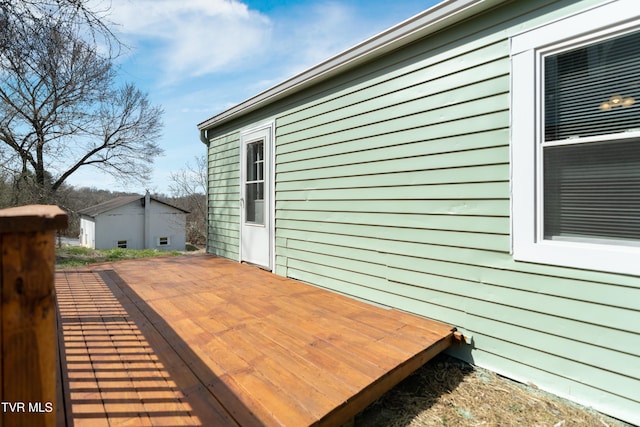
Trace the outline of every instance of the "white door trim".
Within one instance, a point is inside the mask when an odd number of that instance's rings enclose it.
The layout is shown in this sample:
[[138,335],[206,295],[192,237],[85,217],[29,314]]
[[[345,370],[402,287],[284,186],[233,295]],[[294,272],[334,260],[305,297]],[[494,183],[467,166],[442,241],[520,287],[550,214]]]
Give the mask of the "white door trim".
[[240,199],[239,203],[240,213],[239,236],[239,262],[246,261],[243,252],[243,231],[245,219],[245,212],[243,202],[245,195],[245,184],[246,166],[244,163],[245,155],[244,150],[248,139],[253,139],[256,133],[263,132],[266,136],[265,143],[267,156],[264,160],[269,163],[265,177],[266,184],[264,189],[266,197],[266,202],[265,210],[268,214],[265,223],[265,227],[269,234],[268,243],[268,264],[256,263],[260,266],[268,269],[274,272],[275,264],[275,121],[269,121],[248,129],[241,131],[240,136],[239,165],[240,163]]

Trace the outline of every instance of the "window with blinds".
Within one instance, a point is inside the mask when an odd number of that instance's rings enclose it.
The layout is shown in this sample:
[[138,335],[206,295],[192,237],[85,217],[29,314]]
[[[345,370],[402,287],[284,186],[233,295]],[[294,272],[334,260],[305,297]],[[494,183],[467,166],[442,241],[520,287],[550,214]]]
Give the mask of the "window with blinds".
[[544,57],[544,122],[542,144],[542,193],[543,234],[545,239],[602,242],[620,245],[640,245],[640,131],[640,30],[564,52]]

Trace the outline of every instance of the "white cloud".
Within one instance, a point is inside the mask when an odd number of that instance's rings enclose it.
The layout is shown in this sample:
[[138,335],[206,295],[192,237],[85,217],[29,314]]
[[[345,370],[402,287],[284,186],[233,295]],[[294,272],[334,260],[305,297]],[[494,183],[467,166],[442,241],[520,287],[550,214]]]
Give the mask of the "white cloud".
[[305,11],[308,19],[305,25],[293,26],[294,38],[301,47],[298,51],[303,53],[301,59],[312,65],[324,60],[350,46],[353,38],[361,38],[360,34],[356,35],[353,30],[356,25],[356,20],[354,16],[355,11],[347,5],[335,2],[317,3]]
[[379,23],[368,21],[354,5],[335,1],[302,2],[279,10],[274,16],[270,17],[250,8],[239,0],[93,0],[97,2],[111,1],[110,20],[117,24],[117,31],[125,42],[133,48],[127,59],[133,59],[138,66],[145,67],[139,74],[150,75],[166,84],[177,83],[186,79],[218,73],[255,72],[259,76],[251,86],[259,91],[314,65],[349,47],[380,30]]
[[[147,60],[153,62],[162,71],[163,79],[173,82],[186,77],[199,76],[218,71],[231,71],[231,68],[249,59],[270,38],[271,22],[267,17],[249,9],[246,5],[235,0],[112,0],[110,19],[118,25],[118,32],[123,35],[125,42],[133,45],[134,50],[139,46],[144,46],[144,51],[152,55]],[[132,54],[139,55],[143,49],[139,49]]]
[[272,76],[276,83],[301,72],[351,47],[384,28],[380,23],[368,21],[362,16],[362,12],[348,2],[326,1],[321,1],[316,3],[305,3],[298,6],[284,19],[274,23],[274,38],[280,42],[272,49],[281,57],[279,75]]

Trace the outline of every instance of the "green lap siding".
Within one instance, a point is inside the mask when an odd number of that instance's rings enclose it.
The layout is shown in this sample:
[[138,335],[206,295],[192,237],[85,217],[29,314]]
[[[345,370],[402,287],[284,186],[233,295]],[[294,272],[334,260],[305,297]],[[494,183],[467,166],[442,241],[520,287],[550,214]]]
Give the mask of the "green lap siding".
[[239,133],[268,118],[275,119],[275,265],[274,272],[379,304],[395,307],[457,326],[473,343],[457,354],[477,364],[630,421],[640,423],[640,281],[638,277],[518,262],[511,256],[510,73],[510,35],[600,3],[595,1],[513,1],[313,86],[211,131],[209,146],[209,252],[238,260],[239,230]]
[[239,248],[239,232],[240,214],[238,201],[240,197],[239,140],[239,132],[230,135],[210,140],[208,151],[208,198],[207,249],[209,253],[228,258],[238,260]]

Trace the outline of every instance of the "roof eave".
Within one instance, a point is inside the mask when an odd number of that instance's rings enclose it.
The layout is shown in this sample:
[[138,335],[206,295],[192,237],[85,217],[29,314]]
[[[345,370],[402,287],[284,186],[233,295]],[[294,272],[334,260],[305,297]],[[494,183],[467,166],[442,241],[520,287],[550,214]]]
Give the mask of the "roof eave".
[[491,8],[508,0],[446,0],[378,34],[335,56],[312,67],[295,76],[240,103],[198,124],[198,130],[204,131],[218,126],[240,116],[256,110],[262,107],[336,75],[382,55]]
[[181,212],[186,214],[190,214],[191,212],[187,210],[168,203],[160,200],[153,197],[150,197],[151,200],[177,210],[181,211]]

